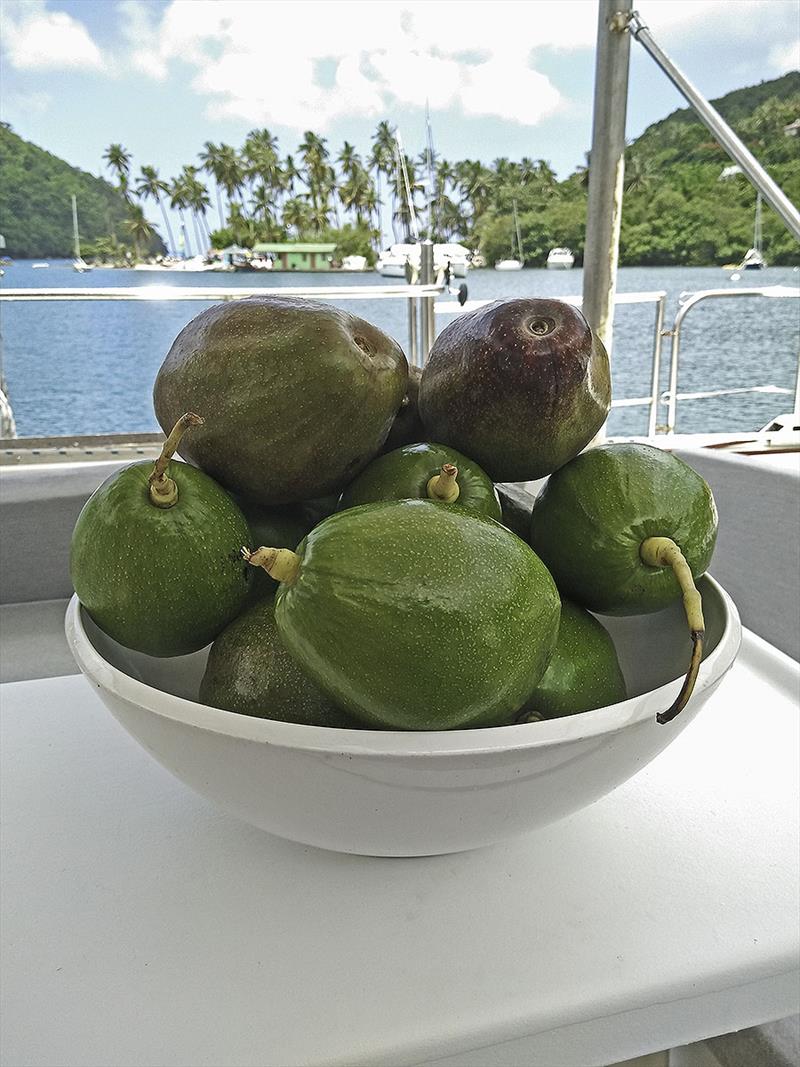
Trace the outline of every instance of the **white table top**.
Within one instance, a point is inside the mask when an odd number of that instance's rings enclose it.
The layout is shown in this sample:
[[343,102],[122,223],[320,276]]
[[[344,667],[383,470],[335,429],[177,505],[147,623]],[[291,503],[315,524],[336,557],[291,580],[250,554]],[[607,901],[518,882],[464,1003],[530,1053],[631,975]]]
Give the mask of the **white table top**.
[[630,782],[580,814],[510,843],[470,853],[422,859],[374,859],[326,853],[270,837],[214,809],[159,767],[121,730],[81,676],[11,683],[0,689],[3,724],[3,839],[2,1062],[7,1065],[216,1065],[419,1064],[604,1064],[797,1012],[800,941],[798,898],[798,665],[748,633],[740,659],[706,709],[664,753]]

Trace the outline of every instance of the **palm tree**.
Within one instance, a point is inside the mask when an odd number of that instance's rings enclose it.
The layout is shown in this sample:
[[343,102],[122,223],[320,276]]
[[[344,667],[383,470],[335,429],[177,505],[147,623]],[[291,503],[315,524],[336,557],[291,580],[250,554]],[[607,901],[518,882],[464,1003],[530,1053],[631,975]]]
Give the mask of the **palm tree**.
[[214,145],[211,141],[206,141],[203,150],[198,154],[202,164],[202,168],[214,178],[219,223],[219,227],[224,227],[226,221],[223,212],[220,191],[223,171],[221,147]]
[[184,209],[188,207],[188,201],[187,196],[188,192],[183,175],[172,180],[169,187],[170,203],[171,208],[178,211],[185,251],[190,257],[192,254],[191,247],[183,213]]
[[141,176],[136,191],[137,195],[144,199],[151,197],[155,200],[161,211],[169,242],[170,250],[174,252],[175,248],[174,238],[161,194],[170,191],[167,183],[159,178],[158,173],[155,167],[142,165],[141,170]]
[[205,242],[207,248],[210,244],[210,235],[205,212],[210,205],[207,189],[197,177],[198,168],[190,165],[184,165],[181,176],[185,189],[185,198],[186,206],[191,209],[194,225],[199,247]]
[[362,168],[362,164],[353,144],[345,141],[337,158],[337,161],[345,178],[352,178],[355,172]]
[[311,222],[308,202],[302,197],[293,197],[284,202],[282,214],[282,221],[287,230],[294,229],[295,235],[299,238],[310,228]]
[[[381,186],[381,176],[393,174],[395,167],[395,129],[386,121],[381,121],[378,126],[373,137],[373,146],[368,161],[368,166],[375,170],[377,194],[378,211],[382,205]],[[392,209],[394,213],[394,203]]]
[[292,155],[287,155],[282,168],[282,177],[281,181],[282,189],[290,194],[290,196],[294,196],[294,189],[296,180],[301,178],[301,174],[296,165]]
[[231,208],[233,197],[241,192],[244,182],[244,167],[234,148],[222,143],[219,147],[220,157],[220,176],[219,180],[227,195],[229,212]]
[[274,221],[275,215],[275,195],[272,189],[267,187],[263,182],[255,188],[251,202],[252,213],[255,217],[260,216],[262,223],[271,225]]
[[321,217],[320,205],[324,204],[327,213],[327,187],[329,183],[327,160],[329,155],[326,145],[326,140],[318,136],[312,131],[306,131],[298,150],[304,163],[306,174],[305,180],[308,187],[312,205],[312,216]]
[[106,150],[103,156],[109,170],[116,174],[119,188],[125,199],[129,200],[128,184],[131,156],[120,143],[112,143]]
[[140,242],[148,243],[156,231],[152,225],[145,216],[143,208],[137,204],[130,204],[128,216],[123,222],[123,227],[130,235],[134,244],[134,252],[136,260],[140,260]]

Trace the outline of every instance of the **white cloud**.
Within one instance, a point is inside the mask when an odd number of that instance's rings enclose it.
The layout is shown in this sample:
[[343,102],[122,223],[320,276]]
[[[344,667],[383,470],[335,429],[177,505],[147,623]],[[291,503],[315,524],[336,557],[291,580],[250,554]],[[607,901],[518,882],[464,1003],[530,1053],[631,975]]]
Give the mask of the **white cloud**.
[[[491,116],[531,126],[569,106],[553,83],[536,65],[543,50],[593,50],[597,31],[597,0],[493,0],[463,0],[459,2],[384,0],[380,3],[301,0],[174,0],[165,8],[154,9],[136,0],[122,0],[117,6],[129,51],[127,62],[139,72],[160,81],[177,70],[206,101],[209,117],[323,130],[336,118],[390,116],[397,105],[455,109],[467,116]],[[640,0],[637,6],[658,40],[670,49],[691,35],[715,39],[775,38],[774,65],[779,68],[789,54],[782,24],[786,6],[775,0]],[[334,77],[323,84],[318,75],[321,60]]]
[[796,40],[777,45],[772,49],[769,55],[769,61],[773,69],[776,73],[781,74],[800,68],[800,41]]
[[2,48],[9,65],[18,70],[33,71],[75,69],[93,71],[103,70],[105,65],[100,51],[83,24],[65,12],[48,9],[44,0],[7,0],[3,5]]
[[[439,4],[386,0],[382,3],[253,3],[248,0],[173,0],[158,24],[148,24],[136,5],[127,0],[120,6],[128,22],[134,66],[156,78],[180,62],[196,68],[191,86],[209,98],[209,114],[289,127],[323,129],[338,117],[389,115],[394,103],[423,106],[428,99],[433,109],[455,107],[467,115],[491,115],[531,125],[557,110],[562,98],[547,77],[531,68],[531,54],[537,46],[567,43],[572,20],[563,8],[595,9],[591,0],[578,0],[566,5],[559,0],[528,4],[494,2],[489,19],[485,3]],[[316,64],[322,59],[334,66],[333,86],[315,80]]]

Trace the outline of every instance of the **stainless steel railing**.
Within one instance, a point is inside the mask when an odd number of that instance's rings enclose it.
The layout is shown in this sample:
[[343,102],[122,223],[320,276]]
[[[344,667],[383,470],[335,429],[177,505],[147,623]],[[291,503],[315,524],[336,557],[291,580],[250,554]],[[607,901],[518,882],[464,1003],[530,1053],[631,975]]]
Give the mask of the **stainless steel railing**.
[[[153,301],[182,300],[209,302],[240,299],[260,295],[309,296],[322,299],[356,300],[404,298],[409,302],[409,355],[411,364],[420,365],[420,351],[426,354],[435,337],[434,314],[466,313],[491,301],[468,301],[462,306],[449,301],[436,303],[436,298],[449,291],[443,284],[367,286],[275,287],[270,288],[151,285],[130,287],[78,288],[0,288],[0,301],[91,300]],[[791,394],[791,390],[771,385],[757,385],[680,394],[678,388],[682,325],[688,313],[702,301],[715,298],[760,297],[771,299],[800,298],[800,289],[786,286],[769,286],[756,288],[706,290],[688,294],[676,312],[671,328],[664,329],[667,295],[665,290],[615,294],[615,306],[651,303],[655,306],[649,396],[615,399],[611,407],[649,407],[647,436],[675,432],[678,401],[747,393]],[[668,390],[662,393],[660,387],[663,341],[671,338],[671,351]],[[794,412],[800,415],[800,356],[799,352],[794,394]],[[583,304],[581,295],[569,295],[558,298],[579,308]],[[667,424],[659,424],[659,408],[667,407]],[[418,343],[417,326],[422,325],[422,344]],[[418,315],[418,300],[423,307]]]
[[[370,285],[302,287],[294,286],[272,287],[220,286],[178,286],[157,284],[123,287],[0,288],[0,301],[86,300],[145,301],[182,300],[212,302],[238,300],[256,296],[285,296],[347,300],[404,299],[408,300],[409,360],[414,365],[420,365],[420,351],[426,356],[433,339],[432,334],[424,328],[425,324],[432,322],[432,310],[428,310],[435,299],[450,291],[443,283],[438,281],[411,285]],[[420,317],[423,323],[423,334],[421,346],[417,337],[417,324]],[[422,305],[422,315],[417,315],[417,300]]]
[[[671,338],[671,357],[668,390],[664,398],[667,404],[667,422],[665,432],[674,433],[676,428],[678,400],[682,397],[678,393],[678,384],[680,349],[683,323],[688,313],[701,302],[710,299],[742,297],[762,297],[770,299],[800,299],[800,288],[781,286],[772,286],[741,289],[721,289],[700,291],[690,295],[683,301],[676,314],[671,329],[663,332],[662,336]],[[799,351],[794,394],[794,413],[800,415],[800,353]],[[716,391],[713,395],[723,395],[741,390]],[[764,392],[765,386],[750,388]],[[650,432],[656,433],[655,426]]]

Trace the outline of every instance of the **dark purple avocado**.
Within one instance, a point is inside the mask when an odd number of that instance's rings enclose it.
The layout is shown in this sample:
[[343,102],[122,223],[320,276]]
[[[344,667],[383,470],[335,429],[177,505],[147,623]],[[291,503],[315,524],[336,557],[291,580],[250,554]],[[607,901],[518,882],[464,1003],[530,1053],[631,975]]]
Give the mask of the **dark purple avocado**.
[[579,310],[558,300],[532,298],[496,301],[457,318],[436,339],[425,367],[420,387],[419,410],[429,438],[460,450],[480,464],[495,481],[524,481],[546,476],[570,460],[587,445],[604,423],[612,403],[608,354]]

